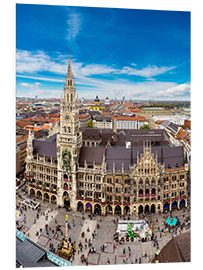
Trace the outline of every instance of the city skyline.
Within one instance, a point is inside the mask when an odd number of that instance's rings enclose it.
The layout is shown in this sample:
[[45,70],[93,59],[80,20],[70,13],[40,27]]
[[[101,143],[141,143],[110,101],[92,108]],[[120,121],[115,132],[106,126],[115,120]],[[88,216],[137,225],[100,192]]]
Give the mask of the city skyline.
[[20,97],[59,98],[63,92],[63,83],[68,63],[68,54],[71,53],[72,68],[75,76],[76,86],[79,97],[94,98],[96,94],[103,100],[106,96],[113,98],[121,98],[143,100],[190,100],[190,12],[160,11],[123,9],[76,7],[16,4],[16,95]]

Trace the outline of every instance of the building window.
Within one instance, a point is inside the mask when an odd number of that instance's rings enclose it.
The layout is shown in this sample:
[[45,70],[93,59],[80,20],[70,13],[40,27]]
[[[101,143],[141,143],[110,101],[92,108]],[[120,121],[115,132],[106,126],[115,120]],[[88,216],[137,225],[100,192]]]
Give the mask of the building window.
[[87,177],[88,181],[92,181],[92,175],[87,175]]
[[107,183],[112,183],[112,178],[107,178]]
[[120,185],[121,181],[120,178],[116,178],[116,183],[119,183]]

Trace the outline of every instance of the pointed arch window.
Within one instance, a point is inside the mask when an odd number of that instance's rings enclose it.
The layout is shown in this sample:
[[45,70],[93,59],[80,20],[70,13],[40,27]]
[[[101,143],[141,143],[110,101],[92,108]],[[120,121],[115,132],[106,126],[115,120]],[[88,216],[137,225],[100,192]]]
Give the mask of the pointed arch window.
[[143,179],[141,178],[140,177],[139,184],[143,184]]

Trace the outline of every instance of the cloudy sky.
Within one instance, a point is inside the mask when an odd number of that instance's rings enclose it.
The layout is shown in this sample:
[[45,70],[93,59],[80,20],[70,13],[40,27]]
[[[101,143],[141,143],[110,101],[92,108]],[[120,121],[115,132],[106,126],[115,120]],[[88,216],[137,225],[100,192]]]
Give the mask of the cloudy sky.
[[68,63],[68,54],[71,53],[72,63],[72,69],[75,77],[76,87],[79,97],[93,98],[97,95],[101,98],[120,98],[124,96],[128,99],[181,100],[190,100],[190,12],[159,11],[123,9],[54,6],[23,4],[16,4],[16,89],[18,97],[43,97],[47,98],[60,97],[63,90],[63,84]]

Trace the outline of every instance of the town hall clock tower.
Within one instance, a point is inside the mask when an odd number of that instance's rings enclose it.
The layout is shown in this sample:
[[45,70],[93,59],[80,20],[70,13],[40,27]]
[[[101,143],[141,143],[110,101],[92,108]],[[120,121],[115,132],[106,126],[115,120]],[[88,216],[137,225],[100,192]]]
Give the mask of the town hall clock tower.
[[82,134],[79,130],[79,104],[78,97],[76,97],[76,90],[71,65],[71,58],[69,54],[68,72],[67,70],[66,79],[64,83],[64,95],[61,99],[60,106],[60,130],[58,135],[57,133],[57,152],[58,168],[57,191],[57,198],[58,196],[57,204],[62,207],[66,206],[70,207],[73,211],[77,211],[76,200],[76,166],[79,155],[80,149],[82,145]]

